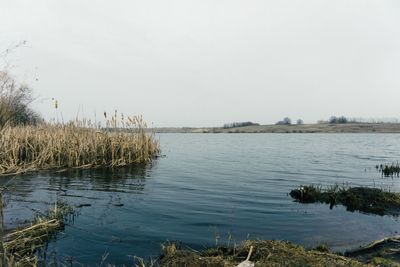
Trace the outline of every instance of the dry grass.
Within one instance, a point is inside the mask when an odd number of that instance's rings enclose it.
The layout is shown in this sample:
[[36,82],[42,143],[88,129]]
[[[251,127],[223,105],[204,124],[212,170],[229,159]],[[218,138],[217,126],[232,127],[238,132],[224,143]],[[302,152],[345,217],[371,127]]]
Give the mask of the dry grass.
[[331,253],[315,251],[316,250],[307,250],[300,246],[288,242],[278,241],[264,240],[262,241],[245,241],[241,246],[234,248],[214,248],[199,252],[187,249],[181,249],[174,244],[170,244],[164,248],[164,252],[161,258],[160,266],[171,267],[191,266],[196,267],[215,267],[219,266],[224,267],[235,267],[249,255],[249,249],[253,246],[254,250],[250,260],[255,263],[255,267],[274,266],[350,266],[368,266],[352,259]]
[[39,217],[31,224],[7,234],[1,238],[2,248],[2,252],[0,255],[0,266],[39,266],[37,254],[36,253],[46,246],[49,241],[61,230],[64,228],[64,222],[69,215],[73,215],[74,213],[73,209],[67,205],[62,203],[54,205],[54,209],[50,210],[45,217]]
[[62,222],[56,219],[52,219],[48,220],[40,220],[31,226],[11,233],[4,237],[4,254],[7,260],[10,264],[15,262],[15,265],[20,264],[27,266],[36,266],[38,261],[36,255],[35,257],[35,252],[47,243],[47,242],[58,230],[62,229],[63,225]]
[[146,125],[141,117],[137,116],[124,118],[123,114],[119,119],[116,113],[106,124],[105,128],[86,120],[77,121],[65,124],[55,123],[45,123],[37,125],[17,126],[6,125],[0,131],[0,175],[15,174],[31,171],[51,169],[82,168],[109,167],[118,167],[149,162],[160,153],[159,144],[154,135],[146,131]]

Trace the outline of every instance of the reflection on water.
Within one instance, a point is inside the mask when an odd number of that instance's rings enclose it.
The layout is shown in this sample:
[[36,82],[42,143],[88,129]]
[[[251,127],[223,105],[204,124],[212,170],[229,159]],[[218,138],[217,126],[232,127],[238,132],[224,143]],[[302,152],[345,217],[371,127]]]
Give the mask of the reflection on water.
[[[91,206],[93,201],[104,199],[105,195],[110,200],[108,205],[123,206],[120,202],[120,197],[115,193],[137,194],[141,194],[145,186],[145,179],[151,166],[150,165],[144,166],[140,166],[116,169],[72,170],[61,172],[41,172],[37,174],[21,175],[13,177],[5,177],[0,180],[0,186],[6,187],[3,197],[5,208],[5,229],[9,231],[31,220],[36,214],[42,212],[52,206],[58,201],[66,202],[76,207],[86,207]],[[105,192],[103,195],[97,192]]]
[[161,243],[167,240],[179,240],[194,248],[228,241],[237,243],[246,238],[284,239],[307,245],[314,245],[325,243],[338,250],[354,247],[388,235],[397,234],[398,222],[396,218],[346,212],[344,207],[338,206],[331,210],[325,205],[296,203],[287,195],[290,190],[303,184],[331,185],[335,183],[384,187],[400,192],[400,179],[382,179],[375,168],[376,164],[395,161],[400,158],[400,143],[397,135],[339,134],[286,135],[268,134],[207,135],[203,134],[160,134],[163,153],[168,157],[159,159],[151,166],[139,166],[127,169],[72,170],[60,173],[47,172],[0,179],[0,185],[7,185],[4,214],[6,228],[11,229],[31,219],[37,212],[47,209],[57,201],[63,201],[75,206],[80,215],[48,247],[49,256],[84,263],[100,263],[102,255],[109,252],[108,261],[119,265],[132,263],[132,255],[146,257],[159,254]]

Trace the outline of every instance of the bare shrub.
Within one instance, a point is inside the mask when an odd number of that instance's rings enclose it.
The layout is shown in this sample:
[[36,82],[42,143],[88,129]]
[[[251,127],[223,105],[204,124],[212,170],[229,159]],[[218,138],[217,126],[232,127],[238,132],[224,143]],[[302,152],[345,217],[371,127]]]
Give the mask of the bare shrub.
[[30,104],[32,103],[34,99],[32,95],[32,90],[28,87],[22,84],[18,84],[12,76],[6,71],[0,71],[0,128],[8,123],[17,124],[35,124],[41,120],[40,116],[34,111],[30,108]]

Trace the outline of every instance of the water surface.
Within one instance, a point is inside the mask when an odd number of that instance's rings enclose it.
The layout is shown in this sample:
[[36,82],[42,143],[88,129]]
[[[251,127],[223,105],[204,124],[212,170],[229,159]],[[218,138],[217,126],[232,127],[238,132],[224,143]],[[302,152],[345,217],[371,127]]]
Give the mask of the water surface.
[[91,206],[79,208],[75,219],[48,247],[48,256],[89,264],[100,263],[102,256],[109,252],[107,261],[120,265],[132,263],[132,255],[146,258],[158,255],[160,251],[160,242],[178,240],[193,248],[225,243],[238,243],[247,238],[281,239],[288,240],[308,246],[313,246],[324,243],[337,250],[353,248],[385,236],[397,234],[399,223],[397,218],[348,212],[341,205],[330,210],[328,205],[295,203],[288,195],[291,189],[306,184],[331,185],[335,183],[357,185],[375,186],[400,192],[400,179],[382,179],[374,168],[376,164],[395,161],[400,158],[400,136],[389,134],[159,134],[162,150],[166,157],[156,160],[152,165],[119,170],[73,171],[65,173],[40,173],[0,179],[1,184],[7,184],[6,205],[4,212],[6,229],[11,229],[32,218],[37,212],[47,209],[56,201],[63,201],[73,205],[90,204]]

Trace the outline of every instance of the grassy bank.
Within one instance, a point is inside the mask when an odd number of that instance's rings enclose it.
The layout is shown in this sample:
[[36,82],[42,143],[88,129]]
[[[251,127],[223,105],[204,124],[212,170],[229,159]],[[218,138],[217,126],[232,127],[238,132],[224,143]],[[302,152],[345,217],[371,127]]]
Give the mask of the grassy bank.
[[187,249],[181,249],[173,243],[163,248],[165,249],[160,261],[160,266],[177,267],[183,266],[202,267],[234,267],[245,260],[249,256],[250,248],[253,247],[249,260],[254,263],[254,266],[307,266],[367,266],[366,264],[356,260],[339,255],[327,252],[323,252],[316,250],[307,250],[303,247],[288,242],[278,241],[264,240],[262,241],[246,241],[241,245],[235,248],[226,248],[222,247],[214,248],[210,248],[200,252]]
[[149,162],[160,153],[159,143],[155,139],[153,134],[146,131],[146,126],[141,117],[130,117],[123,120],[117,125],[114,119],[107,123],[107,128],[102,128],[85,121],[63,124],[51,124],[4,126],[0,131],[0,175],[14,174],[31,171],[51,169],[107,167],[118,167]]

